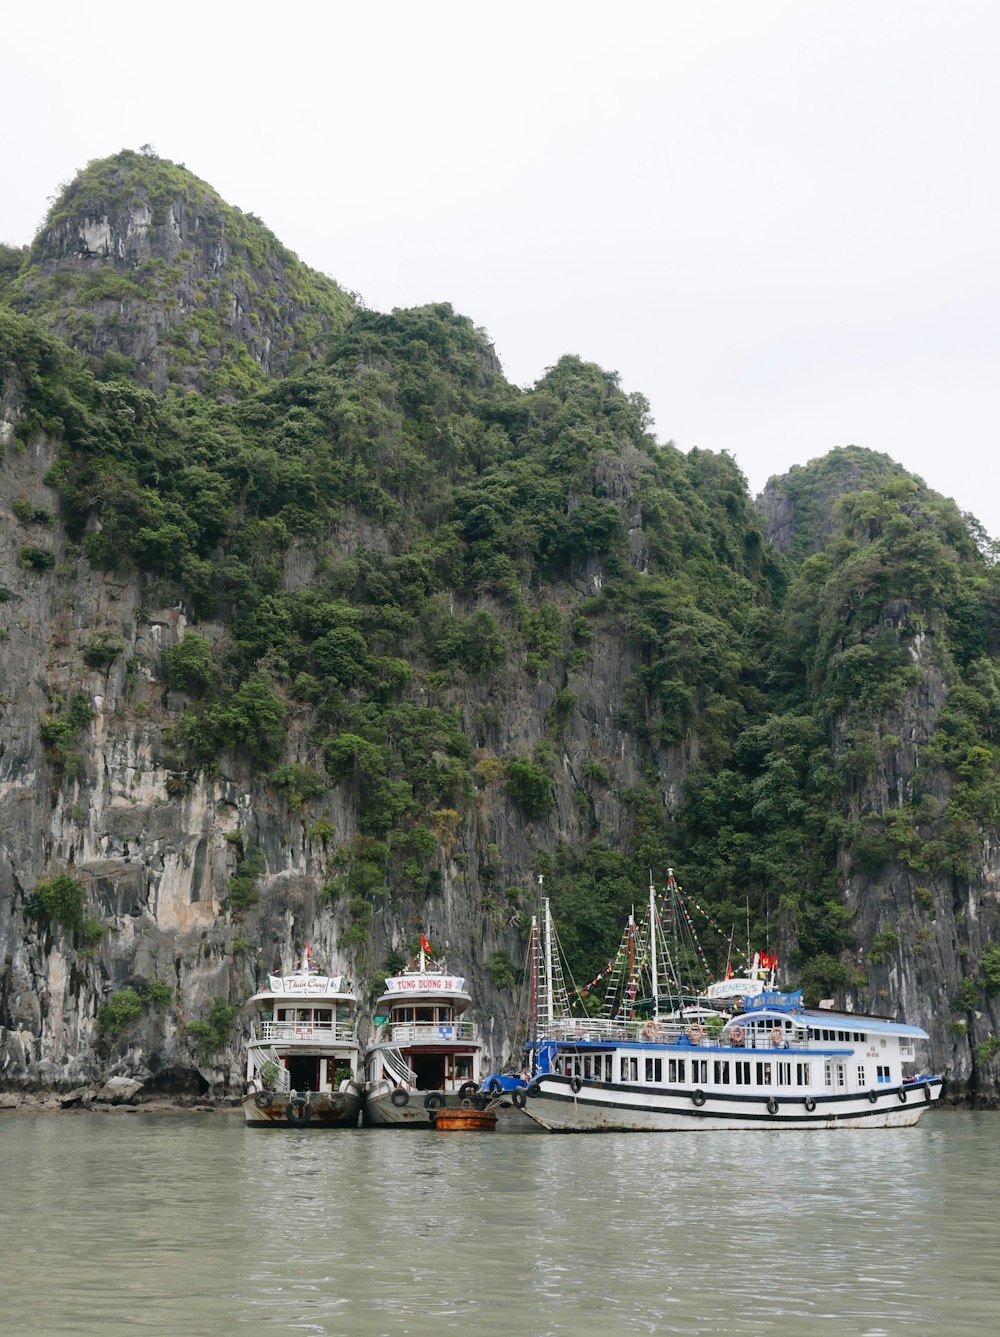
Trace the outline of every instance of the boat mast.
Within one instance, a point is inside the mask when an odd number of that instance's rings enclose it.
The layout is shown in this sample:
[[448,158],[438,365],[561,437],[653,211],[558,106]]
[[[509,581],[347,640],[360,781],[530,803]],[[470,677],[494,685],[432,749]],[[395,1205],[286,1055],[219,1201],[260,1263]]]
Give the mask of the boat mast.
[[652,1016],[654,1020],[658,1019],[659,1006],[658,1001],[658,978],[657,959],[655,890],[650,868],[649,873],[649,900],[650,934],[651,976],[652,1010]]
[[[552,927],[550,905],[549,898],[542,897],[544,929],[545,1013],[547,1028],[547,1034],[551,1035],[551,1031],[554,1021],[553,977],[552,946]],[[543,875],[539,875],[538,879],[540,890],[543,884]]]
[[553,970],[552,953],[552,936],[551,914],[549,901],[547,897],[543,900],[545,923],[544,974],[545,998],[545,1019],[548,1034],[550,1034],[554,1021]]
[[673,930],[674,948],[672,967],[678,1009],[683,1007],[683,991],[680,973],[680,948],[678,930],[678,901],[676,885],[672,867],[668,867],[667,874],[667,889],[670,893],[671,899],[671,921]]

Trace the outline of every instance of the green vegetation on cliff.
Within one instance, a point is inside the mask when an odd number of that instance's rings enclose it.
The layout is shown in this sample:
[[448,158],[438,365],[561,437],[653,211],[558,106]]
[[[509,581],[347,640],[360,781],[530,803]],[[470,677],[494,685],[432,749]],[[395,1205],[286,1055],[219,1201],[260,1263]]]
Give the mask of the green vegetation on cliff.
[[[479,851],[482,910],[491,924],[523,908],[513,883],[541,871],[580,975],[597,972],[646,880],[673,864],[720,923],[742,925],[749,902],[755,934],[767,923],[813,996],[861,983],[844,881],[861,877],[875,890],[887,866],[969,878],[977,842],[1000,823],[998,578],[976,545],[975,525],[887,459],[851,447],[795,471],[783,483],[796,517],[789,559],[770,550],[741,474],[728,456],[655,445],[642,396],[624,394],[614,374],[565,356],[527,392],[504,381],[485,335],[445,304],[385,315],[358,309],[286,253],[260,223],[229,208],[182,169],[145,154],[119,156],[88,168],[57,203],[6,300],[61,329],[67,290],[98,281],[50,266],[44,238],[91,211],[151,210],[151,227],[177,206],[214,210],[243,283],[276,263],[284,281],[268,298],[315,314],[283,376],[229,375],[247,353],[232,346],[204,383],[213,394],[154,395],[119,355],[87,360],[23,314],[0,307],[0,400],[15,406],[17,422],[9,450],[43,434],[60,444],[51,480],[70,541],[97,566],[141,574],[149,601],[179,604],[197,624],[153,667],[167,682],[174,720],[167,732],[172,793],[231,753],[252,764],[296,813],[336,788],[357,814],[357,835],[333,852],[324,895],[349,921],[348,940],[360,947],[385,896],[406,895],[418,901],[441,890],[440,854],[487,800],[528,830],[536,867],[503,869],[495,845]],[[640,760],[627,786],[608,755],[590,755],[573,778],[574,840],[565,839],[566,740],[582,730],[578,681],[601,638],[616,647],[625,676],[615,728]],[[927,737],[903,789],[889,789],[906,702],[915,703],[933,674],[941,700],[927,712]],[[87,721],[55,702],[40,727],[53,764],[75,775],[74,759]],[[520,704],[546,688],[533,742],[508,747],[497,683],[515,684]],[[230,886],[230,913],[249,913],[263,859],[242,848]],[[123,648],[120,640],[96,633],[87,644],[90,669],[107,670]],[[197,348],[212,346],[222,293],[204,291]],[[146,301],[176,278],[160,269],[128,278]],[[116,269],[88,270],[101,280],[88,297],[106,301]],[[196,346],[172,326],[182,371]],[[511,964],[495,952],[492,973],[507,981]]]

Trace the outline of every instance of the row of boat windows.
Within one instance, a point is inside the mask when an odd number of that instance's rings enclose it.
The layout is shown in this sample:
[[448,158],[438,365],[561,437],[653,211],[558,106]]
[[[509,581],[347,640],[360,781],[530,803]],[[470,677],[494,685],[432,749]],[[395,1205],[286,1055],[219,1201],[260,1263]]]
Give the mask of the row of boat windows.
[[433,1023],[453,1022],[452,1006],[443,1006],[393,1007],[391,1014],[391,1023]]
[[[262,1013],[262,1021],[276,1020],[282,1022],[332,1027],[335,1010],[331,1008],[287,1007],[278,1007],[273,1015],[266,1011]],[[350,1009],[343,1005],[336,1008],[337,1021],[350,1021]]]
[[[809,1034],[814,1038],[830,1042],[865,1044],[869,1041],[866,1033],[828,1028],[815,1028],[810,1030]],[[756,1024],[756,1029],[766,1033],[771,1030],[784,1031],[784,1023],[777,1020],[765,1020]],[[749,1031],[753,1035],[754,1027]]]
[[[806,1087],[812,1082],[812,1065],[809,1061],[751,1060],[662,1058],[621,1056],[618,1062],[618,1079],[623,1083],[680,1084],[709,1085],[710,1076],[714,1085]],[[610,1082],[614,1080],[614,1057],[610,1054],[568,1055],[557,1061],[555,1071],[569,1077],[576,1076],[586,1080]],[[827,1062],[824,1066],[825,1086],[846,1086],[847,1064]],[[876,1065],[877,1083],[888,1083],[891,1079],[889,1065]],[[867,1086],[867,1070],[863,1063],[857,1066],[858,1088]]]

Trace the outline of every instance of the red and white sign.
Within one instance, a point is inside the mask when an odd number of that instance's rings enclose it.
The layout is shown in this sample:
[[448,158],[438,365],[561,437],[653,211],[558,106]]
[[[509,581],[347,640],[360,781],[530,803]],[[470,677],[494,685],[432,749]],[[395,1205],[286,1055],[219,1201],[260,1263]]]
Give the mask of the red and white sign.
[[436,976],[430,975],[393,976],[386,980],[387,991],[391,993],[423,992],[435,993],[446,992],[453,993],[462,991],[465,982],[463,977]]

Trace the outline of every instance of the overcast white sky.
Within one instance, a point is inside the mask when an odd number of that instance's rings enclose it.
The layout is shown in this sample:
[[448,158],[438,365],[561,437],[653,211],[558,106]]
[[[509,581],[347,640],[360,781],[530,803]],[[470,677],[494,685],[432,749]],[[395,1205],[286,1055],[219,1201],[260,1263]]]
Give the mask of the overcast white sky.
[[496,4],[396,0],[273,4],[175,0],[168,6],[22,2],[3,16],[4,111],[0,121],[0,241],[29,242],[55,190],[89,160],[146,143],[205,178],[231,203],[259,215],[291,249],[381,310],[445,299],[490,332],[509,378],[526,386],[567,351],[601,363],[651,400],[659,439],[732,452],[756,493],[769,476],[849,442],[888,453],[1000,535],[1000,491],[995,464],[1000,422],[1000,152],[1000,4],[995,0],[615,0],[509,0]]

